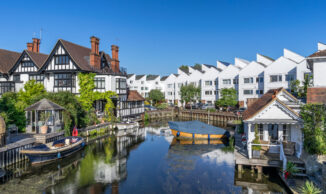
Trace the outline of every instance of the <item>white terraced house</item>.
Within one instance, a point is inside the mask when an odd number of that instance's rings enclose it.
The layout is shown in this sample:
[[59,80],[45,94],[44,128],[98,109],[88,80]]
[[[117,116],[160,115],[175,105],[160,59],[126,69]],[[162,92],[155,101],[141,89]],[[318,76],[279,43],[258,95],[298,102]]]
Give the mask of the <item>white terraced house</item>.
[[211,65],[202,64],[202,72],[203,70],[201,89],[201,99],[203,103],[212,104],[216,103],[215,102],[218,98],[218,77],[222,69]]
[[238,95],[239,105],[242,107],[247,107],[251,100],[257,99],[257,98],[261,97],[264,93],[264,71],[267,66],[271,64],[274,60],[270,58],[260,54],[257,54],[256,61],[253,61],[239,71],[239,82]]
[[[57,41],[49,55],[40,53],[40,39],[34,38],[32,43],[27,43],[27,49],[18,54],[16,52],[0,50],[0,68],[1,74],[0,89],[0,94],[9,91],[19,91],[27,81],[32,79],[44,84],[46,90],[50,92],[68,91],[77,95],[79,94],[78,73],[95,73],[95,90],[100,92],[113,91],[119,95],[118,99],[114,100],[116,107],[116,115],[122,119],[134,117],[139,117],[144,111],[142,99],[133,100],[129,94],[126,83],[127,75],[125,69],[120,67],[119,54],[119,47],[115,45],[111,45],[112,57],[103,51],[99,51],[99,39],[93,36],[90,38],[91,48],[84,47],[68,41],[60,39]],[[99,100],[95,102],[94,107],[99,114],[104,111],[105,100]],[[135,109],[132,115],[130,109]]]
[[161,91],[164,92],[163,90],[163,86],[161,82],[161,77],[158,75],[141,75],[129,74],[127,80],[127,85],[128,85],[130,89],[137,90],[144,98],[148,97],[150,91],[156,89]]
[[265,68],[264,73],[265,80],[264,83],[264,90],[267,91],[270,89],[274,89],[277,88],[282,87],[289,90],[290,82],[297,79],[296,74],[297,76],[297,68],[298,64],[303,62],[305,58],[287,49],[284,49],[283,56],[282,56],[277,59],[267,67]]

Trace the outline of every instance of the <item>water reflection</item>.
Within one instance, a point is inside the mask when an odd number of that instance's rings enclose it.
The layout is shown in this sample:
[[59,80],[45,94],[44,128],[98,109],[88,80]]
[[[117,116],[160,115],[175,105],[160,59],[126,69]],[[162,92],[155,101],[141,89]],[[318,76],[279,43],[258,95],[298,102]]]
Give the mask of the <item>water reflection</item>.
[[82,151],[64,160],[39,168],[28,168],[18,177],[0,186],[0,193],[96,193],[219,193],[285,192],[281,183],[275,181],[278,177],[264,176],[259,180],[249,172],[238,175],[235,169],[232,142],[212,141],[191,141],[178,140],[172,136],[166,122],[152,124],[145,127],[118,131],[113,135],[100,139],[89,145]]

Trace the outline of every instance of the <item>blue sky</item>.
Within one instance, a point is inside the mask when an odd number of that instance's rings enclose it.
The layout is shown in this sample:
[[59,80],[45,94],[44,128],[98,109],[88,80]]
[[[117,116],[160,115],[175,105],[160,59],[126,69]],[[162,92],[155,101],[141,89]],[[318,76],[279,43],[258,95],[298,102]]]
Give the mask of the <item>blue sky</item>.
[[269,1],[261,0],[253,1],[173,0],[145,0],[69,1],[15,1],[1,1],[0,24],[0,48],[11,50],[20,51],[26,48],[26,42],[31,41],[32,36],[39,36],[39,30],[43,28],[42,37],[41,52],[49,54],[57,39],[61,38],[79,44],[90,47],[89,37],[94,35],[100,38],[100,49],[110,53],[110,44],[116,44],[120,46],[119,58],[121,66],[127,67],[128,73],[165,75],[170,73],[174,73],[181,64],[190,65],[201,63],[216,65],[216,59],[233,63],[235,56],[249,60],[255,60],[256,52],[275,58],[281,55],[285,47],[306,57],[317,50],[317,42],[326,42],[326,1]]

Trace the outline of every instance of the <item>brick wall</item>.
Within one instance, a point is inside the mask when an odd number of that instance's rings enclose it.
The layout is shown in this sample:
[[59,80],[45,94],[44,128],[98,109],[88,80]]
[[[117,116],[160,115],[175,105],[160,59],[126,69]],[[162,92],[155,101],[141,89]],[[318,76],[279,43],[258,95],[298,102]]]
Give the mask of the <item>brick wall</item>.
[[317,88],[313,87],[315,88],[308,88],[307,93],[307,103],[321,103],[326,104],[326,87],[321,88]]

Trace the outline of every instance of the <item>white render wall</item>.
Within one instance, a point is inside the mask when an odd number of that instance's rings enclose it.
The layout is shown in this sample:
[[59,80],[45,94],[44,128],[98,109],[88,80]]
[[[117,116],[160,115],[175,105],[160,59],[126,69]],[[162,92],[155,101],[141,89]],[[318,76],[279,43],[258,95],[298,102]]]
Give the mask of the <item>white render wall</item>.
[[325,76],[326,70],[326,60],[324,59],[320,61],[314,61],[313,64],[313,77],[314,87],[325,87],[326,85],[326,74]]

